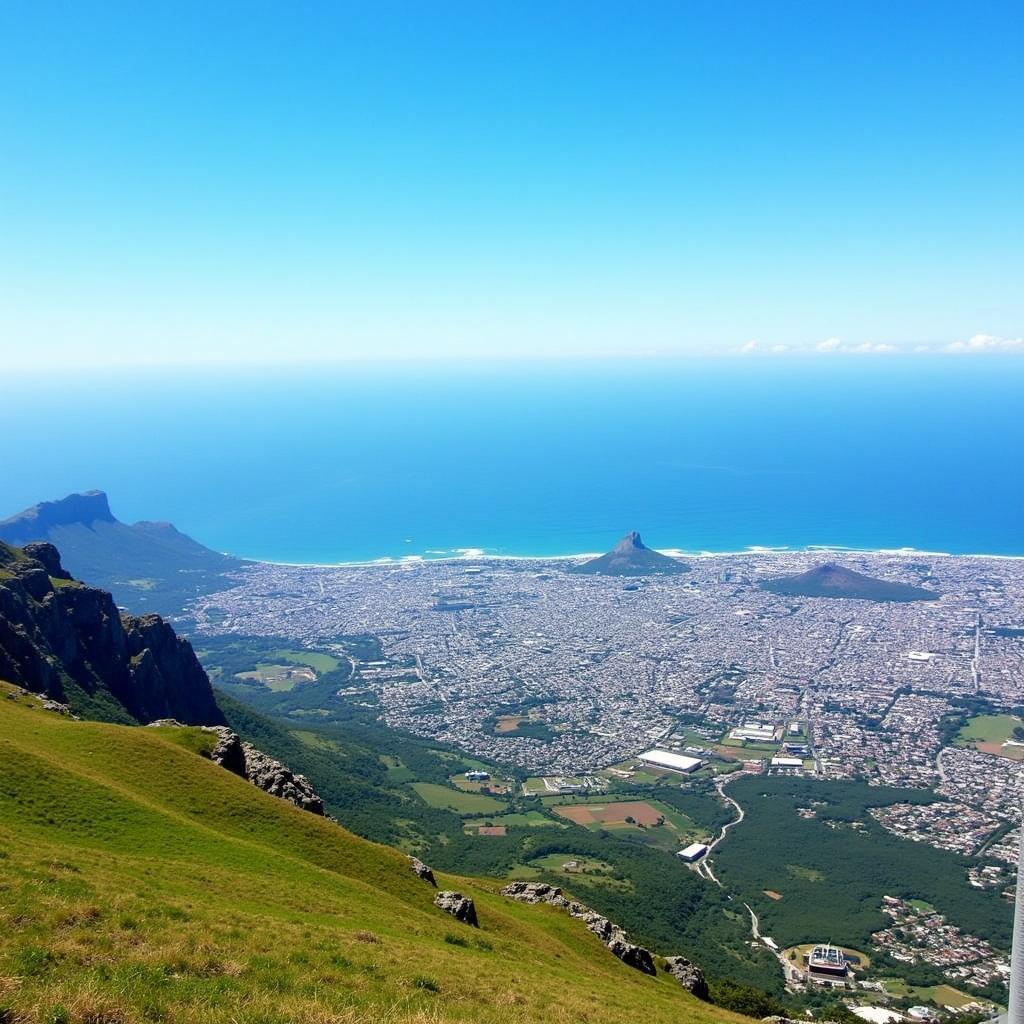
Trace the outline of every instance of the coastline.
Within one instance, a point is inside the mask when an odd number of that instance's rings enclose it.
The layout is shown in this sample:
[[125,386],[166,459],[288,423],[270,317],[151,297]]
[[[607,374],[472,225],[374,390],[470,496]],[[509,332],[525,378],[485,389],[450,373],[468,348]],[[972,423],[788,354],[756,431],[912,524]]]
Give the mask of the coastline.
[[[483,548],[462,548],[443,554],[386,556],[373,559],[330,562],[293,562],[231,555],[247,565],[259,565],[286,568],[329,569],[360,568],[390,568],[442,563],[524,562],[553,563],[592,559],[604,553],[600,551],[550,555],[534,555],[489,553]],[[839,545],[812,544],[801,547],[771,547],[754,545],[744,549],[723,551],[691,550],[676,548],[653,549],[670,557],[695,560],[712,560],[718,558],[757,557],[787,555],[814,554],[896,556],[962,559],[981,559],[1007,561],[1024,561],[1024,554],[958,553],[905,547],[895,548],[857,548]]]

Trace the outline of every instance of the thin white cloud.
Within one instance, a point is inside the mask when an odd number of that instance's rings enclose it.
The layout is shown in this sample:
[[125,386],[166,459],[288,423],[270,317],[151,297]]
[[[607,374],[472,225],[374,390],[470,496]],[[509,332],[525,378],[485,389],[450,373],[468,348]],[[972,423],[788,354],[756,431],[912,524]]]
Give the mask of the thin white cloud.
[[997,352],[1024,352],[1024,338],[1006,338],[985,334],[976,334],[966,341],[955,341],[943,347],[942,351],[957,354],[977,354]]
[[866,341],[855,343],[844,343],[839,337],[831,337],[813,344],[798,345],[778,344],[769,345],[753,340],[730,350],[730,354],[746,356],[829,355],[893,355],[898,354],[913,355],[943,355],[1024,354],[1024,337],[1008,338],[985,334],[977,334],[965,341],[956,341],[945,344],[896,345],[890,343]]

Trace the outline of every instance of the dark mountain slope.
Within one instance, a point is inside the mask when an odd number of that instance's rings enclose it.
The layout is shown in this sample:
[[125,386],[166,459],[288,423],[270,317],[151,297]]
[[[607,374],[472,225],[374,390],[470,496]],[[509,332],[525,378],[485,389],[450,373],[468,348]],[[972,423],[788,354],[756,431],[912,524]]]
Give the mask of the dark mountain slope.
[[91,491],[44,502],[0,522],[0,540],[17,546],[34,541],[49,541],[61,551],[64,563],[77,578],[111,592],[119,603],[133,611],[158,611],[166,616],[180,613],[186,603],[197,596],[227,587],[226,574],[242,565],[239,560],[208,549],[165,522],[122,523],[112,515],[106,493]]
[[0,678],[69,704],[74,712],[103,720],[145,722],[167,717],[194,724],[218,724],[223,721],[206,674],[188,643],[157,615],[121,616],[110,594],[75,581],[62,567],[59,554],[51,544],[33,543],[20,550],[0,541]]
[[761,582],[762,588],[776,594],[791,596],[856,599],[883,602],[904,602],[939,599],[940,594],[916,586],[877,579],[833,563],[827,563],[800,574]]
[[568,571],[573,573],[618,576],[664,575],[681,573],[689,571],[689,566],[679,560],[662,554],[645,546],[638,532],[634,531],[623,537],[610,552],[579,565],[572,566]]

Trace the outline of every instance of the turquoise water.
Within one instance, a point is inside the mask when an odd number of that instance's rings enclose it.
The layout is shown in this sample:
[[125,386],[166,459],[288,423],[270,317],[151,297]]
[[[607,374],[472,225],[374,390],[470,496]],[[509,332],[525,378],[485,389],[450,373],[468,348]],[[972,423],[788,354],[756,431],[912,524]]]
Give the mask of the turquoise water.
[[324,562],[442,554],[469,547],[502,554],[558,554],[604,550],[628,529],[638,529],[651,546],[706,550],[822,544],[873,548],[906,546],[942,551],[1024,554],[1024,359],[824,359],[812,360],[718,361],[632,364],[363,367],[327,371],[117,375],[7,380],[0,408],[3,435],[0,516],[69,491],[98,487],[107,491],[120,519],[167,519],[209,546],[258,559]]

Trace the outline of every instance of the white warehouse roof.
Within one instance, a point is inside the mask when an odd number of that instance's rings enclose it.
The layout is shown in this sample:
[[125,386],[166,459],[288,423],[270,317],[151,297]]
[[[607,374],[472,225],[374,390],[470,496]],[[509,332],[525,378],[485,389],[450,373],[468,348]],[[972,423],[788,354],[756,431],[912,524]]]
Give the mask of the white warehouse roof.
[[700,767],[702,763],[700,759],[678,754],[668,751],[656,749],[651,749],[638,755],[640,760],[658,766],[681,772],[691,772]]
[[696,842],[691,844],[682,850],[678,851],[677,856],[687,861],[692,861],[697,859],[707,853],[709,847],[705,844]]

